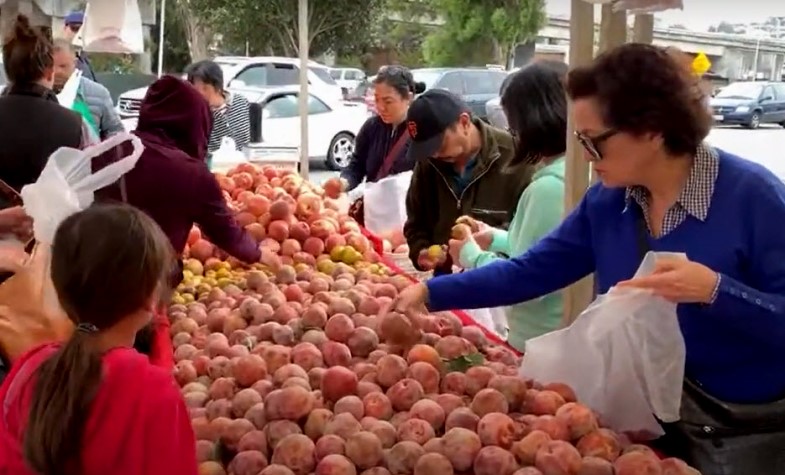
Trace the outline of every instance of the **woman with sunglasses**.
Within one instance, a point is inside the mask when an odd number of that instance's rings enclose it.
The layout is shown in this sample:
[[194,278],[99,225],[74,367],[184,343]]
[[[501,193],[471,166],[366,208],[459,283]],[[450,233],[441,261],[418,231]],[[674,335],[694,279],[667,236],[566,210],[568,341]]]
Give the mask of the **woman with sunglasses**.
[[[449,241],[449,249],[453,261],[468,269],[484,266],[508,256],[516,256],[522,254],[561,223],[564,207],[564,185],[567,115],[567,102],[563,82],[568,66],[562,62],[542,61],[528,66],[510,75],[502,89],[501,104],[512,134],[519,144],[510,165],[525,163],[535,168],[531,183],[521,195],[508,230],[488,228],[466,239]],[[525,340],[556,330],[562,321],[563,308],[561,292],[555,292],[542,298],[516,304],[511,309],[507,319],[508,343],[523,352]]]
[[[497,307],[531,300],[557,291],[594,272],[598,294],[618,285],[648,289],[678,304],[678,316],[687,351],[681,421],[665,427],[667,436],[660,443],[667,455],[679,456],[704,473],[753,473],[761,475],[785,473],[785,297],[785,239],[781,236],[785,219],[785,183],[764,167],[704,143],[712,124],[695,76],[667,51],[651,45],[627,44],[600,55],[592,64],[571,70],[567,83],[577,135],[601,182],[591,187],[575,210],[552,232],[523,254],[460,274],[438,277],[402,291],[393,306],[399,311]],[[632,279],[644,253],[650,250],[686,253],[688,260],[660,259],[652,276]]]

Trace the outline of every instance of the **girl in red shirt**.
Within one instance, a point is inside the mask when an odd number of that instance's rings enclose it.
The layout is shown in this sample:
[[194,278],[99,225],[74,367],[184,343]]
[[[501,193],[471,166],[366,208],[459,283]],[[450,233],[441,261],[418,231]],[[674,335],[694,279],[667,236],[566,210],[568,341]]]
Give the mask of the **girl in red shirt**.
[[0,475],[197,475],[195,442],[186,407],[170,373],[151,364],[147,357],[132,349],[135,333],[149,322],[164,289],[173,263],[173,253],[169,241],[157,225],[143,212],[124,205],[97,205],[67,218],[57,230],[52,249],[51,278],[62,307],[77,327],[69,341],[39,346],[18,359],[0,389]]

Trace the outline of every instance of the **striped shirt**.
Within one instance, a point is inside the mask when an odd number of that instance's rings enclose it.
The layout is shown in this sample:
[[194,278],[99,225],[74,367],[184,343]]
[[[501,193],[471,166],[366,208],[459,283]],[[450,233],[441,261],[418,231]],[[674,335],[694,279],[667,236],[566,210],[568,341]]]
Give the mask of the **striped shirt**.
[[230,93],[226,93],[226,100],[223,106],[213,110],[213,127],[209,139],[208,148],[208,152],[212,153],[219,149],[223,138],[228,136],[234,140],[237,150],[242,150],[250,141],[250,129],[249,102],[245,97],[239,94]]

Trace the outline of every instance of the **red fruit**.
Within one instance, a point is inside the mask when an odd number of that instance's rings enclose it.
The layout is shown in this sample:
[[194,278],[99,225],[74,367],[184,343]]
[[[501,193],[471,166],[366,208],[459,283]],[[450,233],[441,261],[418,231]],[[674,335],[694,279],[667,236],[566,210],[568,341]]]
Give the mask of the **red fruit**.
[[323,397],[326,401],[335,402],[345,396],[354,394],[357,390],[358,380],[357,376],[354,372],[347,368],[342,366],[333,366],[325,371],[322,381],[321,388]]

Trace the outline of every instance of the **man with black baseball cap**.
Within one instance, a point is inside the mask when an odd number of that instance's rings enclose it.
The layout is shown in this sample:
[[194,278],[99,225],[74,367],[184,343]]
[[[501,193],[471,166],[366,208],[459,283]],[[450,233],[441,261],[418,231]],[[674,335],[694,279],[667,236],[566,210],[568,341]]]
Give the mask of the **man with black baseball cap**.
[[410,257],[415,267],[421,270],[433,270],[437,273],[449,273],[452,265],[445,253],[428,252],[431,246],[445,246],[450,238],[452,228],[460,216],[467,215],[494,227],[506,228],[522,191],[531,181],[532,169],[527,165],[508,167],[508,163],[514,155],[515,145],[510,134],[473,117],[467,105],[457,96],[445,90],[432,89],[425,92],[411,103],[407,116],[407,128],[411,141],[408,153],[416,162],[406,201],[408,218],[403,230],[410,249]]

